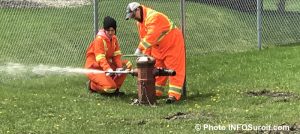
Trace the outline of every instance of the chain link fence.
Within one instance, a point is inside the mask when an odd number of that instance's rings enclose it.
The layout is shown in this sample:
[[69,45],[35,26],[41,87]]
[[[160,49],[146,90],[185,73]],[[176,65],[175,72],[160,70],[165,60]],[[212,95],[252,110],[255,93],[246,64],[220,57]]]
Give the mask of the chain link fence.
[[298,0],[264,0],[263,3],[263,31],[262,35],[263,39],[263,43],[266,46],[275,44],[276,45],[282,45],[300,42],[300,1]]
[[5,63],[9,62],[27,64],[46,64],[55,65],[82,66],[84,59],[84,55],[87,45],[93,37],[93,17],[92,12],[93,14],[92,2],[85,0],[27,0],[0,0],[0,23],[1,27],[0,40],[0,63]]
[[[85,51],[94,36],[93,23],[93,14],[94,9],[93,0],[0,0],[0,23],[1,27],[0,40],[0,63],[14,62],[18,63],[63,65],[74,66],[83,66],[85,58]],[[187,56],[215,52],[237,52],[257,49],[257,0],[185,0],[185,6],[186,16],[185,35]],[[262,0],[262,40],[263,48],[272,45],[281,45],[300,42],[300,0]],[[125,21],[125,9],[127,5],[132,0],[100,0],[98,4],[99,29],[101,28],[103,18],[108,15],[111,16],[117,20],[117,35],[119,39],[123,53],[128,54],[133,53],[139,41],[138,37],[137,28],[134,20]],[[179,28],[181,24],[180,0],[143,0],[138,2],[164,13],[172,19]]]

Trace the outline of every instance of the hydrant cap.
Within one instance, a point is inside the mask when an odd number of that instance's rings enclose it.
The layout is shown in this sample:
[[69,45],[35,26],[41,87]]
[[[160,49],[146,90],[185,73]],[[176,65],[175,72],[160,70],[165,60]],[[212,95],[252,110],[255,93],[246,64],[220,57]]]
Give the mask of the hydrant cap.
[[146,66],[153,66],[155,63],[155,59],[153,57],[149,56],[141,56],[143,57],[138,57],[137,60],[137,66],[143,67]]

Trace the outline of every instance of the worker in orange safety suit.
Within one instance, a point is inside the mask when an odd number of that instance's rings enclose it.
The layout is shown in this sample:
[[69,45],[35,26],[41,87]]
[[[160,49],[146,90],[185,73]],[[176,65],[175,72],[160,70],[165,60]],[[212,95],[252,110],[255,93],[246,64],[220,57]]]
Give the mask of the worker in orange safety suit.
[[[95,69],[105,71],[120,71],[124,69],[131,69],[132,65],[130,61],[125,60],[121,60],[121,52],[117,38],[116,34],[116,30],[117,26],[115,20],[109,16],[104,18],[103,25],[103,29],[100,29],[92,43],[89,46],[86,53],[86,59],[85,68],[90,69]],[[126,78],[126,74],[115,74],[109,73],[95,74],[91,73],[87,74],[89,81],[88,85],[90,92],[96,92],[104,94],[117,95],[123,95],[124,93],[119,91],[121,86]]]
[[[149,55],[155,58],[156,62],[155,67],[159,68],[163,68],[172,69],[176,71],[176,76],[169,76],[169,86],[168,97],[166,103],[172,103],[180,100],[185,77],[185,48],[183,36],[181,30],[175,26],[175,24],[164,14],[160,12],[154,10],[139,3],[135,2],[132,2],[128,4],[126,11],[126,20],[132,18],[136,20],[139,34],[140,40],[138,47],[135,52],[136,55],[144,54]],[[163,88],[166,84],[168,76],[157,76],[155,82],[156,96],[163,96]]]

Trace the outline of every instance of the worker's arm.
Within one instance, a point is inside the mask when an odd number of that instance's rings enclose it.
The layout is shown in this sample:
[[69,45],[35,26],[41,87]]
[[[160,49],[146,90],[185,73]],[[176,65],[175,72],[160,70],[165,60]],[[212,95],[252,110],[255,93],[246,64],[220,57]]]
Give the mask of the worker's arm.
[[144,37],[143,39],[142,37],[138,47],[142,52],[147,51],[147,49],[152,47],[154,45],[158,44],[158,43],[164,34],[168,32],[170,28],[169,19],[161,14],[156,14],[146,19],[148,20],[145,21],[145,25],[147,33]]
[[121,57],[122,53],[121,52],[117,38],[116,37],[115,50],[114,48],[113,59],[112,57],[113,62],[116,66],[118,68],[122,68],[122,64]]
[[106,57],[106,53],[104,47],[104,40],[98,37],[96,37],[96,39],[94,41],[95,45],[94,43],[94,52],[96,60],[96,61],[103,70],[106,71],[110,69],[111,69],[110,65],[109,65],[107,60]]

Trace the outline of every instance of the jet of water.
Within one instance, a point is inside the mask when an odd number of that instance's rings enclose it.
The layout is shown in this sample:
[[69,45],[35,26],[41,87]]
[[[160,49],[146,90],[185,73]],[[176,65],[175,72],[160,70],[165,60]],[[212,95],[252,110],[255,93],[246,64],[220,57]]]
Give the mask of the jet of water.
[[92,69],[77,68],[69,67],[65,67],[49,66],[41,64],[37,66],[27,66],[17,63],[7,63],[4,65],[0,66],[0,73],[4,72],[10,75],[16,75],[20,74],[31,73],[41,75],[42,75],[61,74],[59,75],[68,74],[84,74],[95,73],[93,74],[105,73],[105,71],[98,70]]

